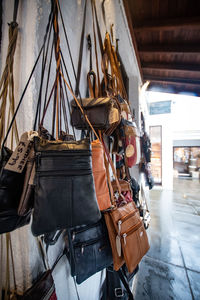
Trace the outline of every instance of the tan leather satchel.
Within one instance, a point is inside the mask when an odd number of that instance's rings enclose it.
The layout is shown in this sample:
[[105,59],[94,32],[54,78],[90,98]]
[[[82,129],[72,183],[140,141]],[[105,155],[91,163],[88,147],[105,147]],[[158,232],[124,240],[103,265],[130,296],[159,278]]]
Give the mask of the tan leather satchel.
[[[132,273],[142,258],[147,252],[150,246],[149,245],[148,238],[142,221],[138,210],[134,202],[132,201],[122,206],[118,207],[114,195],[114,190],[118,190],[120,196],[124,197],[122,193],[123,189],[127,187],[127,182],[122,181],[122,188],[116,174],[116,172],[113,164],[104,142],[102,138],[102,143],[103,145],[115,178],[113,187],[111,183],[109,185],[111,193],[111,197],[112,203],[115,207],[110,209],[111,210],[106,211],[104,215],[107,227],[112,250],[114,270],[118,271],[119,269],[125,262],[129,272]],[[108,178],[109,180],[109,173]]]
[[111,203],[109,191],[107,181],[107,177],[106,170],[104,162],[104,150],[102,145],[100,141],[99,140],[95,140],[91,143],[92,145],[92,167],[94,179],[96,195],[100,211],[108,209],[111,205]]
[[105,213],[105,218],[107,226],[112,249],[114,268],[117,271],[123,264],[125,260],[129,273],[133,272],[136,267],[143,257],[147,252],[150,246],[149,245],[148,238],[142,221],[140,217],[139,212],[133,201],[125,205],[114,209],[110,211]]

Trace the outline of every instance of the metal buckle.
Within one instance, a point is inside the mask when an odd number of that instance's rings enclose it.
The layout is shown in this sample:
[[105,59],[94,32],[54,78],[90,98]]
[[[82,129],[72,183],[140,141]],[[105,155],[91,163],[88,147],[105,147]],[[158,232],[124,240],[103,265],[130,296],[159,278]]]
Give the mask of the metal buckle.
[[115,288],[114,292],[115,290],[115,297],[119,297],[117,298],[122,297],[124,296],[124,292],[122,288]]

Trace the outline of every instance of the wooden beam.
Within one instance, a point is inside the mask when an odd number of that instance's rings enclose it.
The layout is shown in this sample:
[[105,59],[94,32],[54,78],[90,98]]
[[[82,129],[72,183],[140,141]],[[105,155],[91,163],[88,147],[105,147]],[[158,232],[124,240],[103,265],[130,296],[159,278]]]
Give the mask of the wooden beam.
[[200,72],[200,65],[196,64],[196,65],[183,64],[185,65],[180,64],[176,64],[160,63],[142,63],[142,70],[145,71],[152,71],[157,70],[168,71],[189,72]]
[[164,84],[171,85],[178,85],[176,86],[180,85],[193,86],[200,89],[200,80],[191,80],[187,78],[174,78],[166,77],[168,78],[156,76],[150,75],[144,75],[144,80],[147,80],[151,82]]
[[133,45],[135,52],[136,57],[139,69],[142,82],[143,82],[143,75],[142,71],[140,58],[138,50],[137,42],[136,41],[135,34],[133,28],[132,21],[132,17],[131,17],[129,5],[127,0],[123,0],[124,7],[126,15],[129,28],[132,40]]
[[139,46],[138,48],[139,54],[146,54],[150,53],[157,54],[167,54],[169,53],[170,55],[174,53],[175,54],[199,54],[200,56],[200,45],[184,45],[178,44],[180,45],[147,45]]
[[191,18],[179,18],[173,19],[175,18],[165,19],[156,20],[158,19],[152,19],[148,21],[143,21],[141,26],[135,26],[133,27],[135,32],[157,31],[161,31],[179,29],[189,29],[191,30],[196,29],[200,29],[200,18],[198,17],[195,17]]

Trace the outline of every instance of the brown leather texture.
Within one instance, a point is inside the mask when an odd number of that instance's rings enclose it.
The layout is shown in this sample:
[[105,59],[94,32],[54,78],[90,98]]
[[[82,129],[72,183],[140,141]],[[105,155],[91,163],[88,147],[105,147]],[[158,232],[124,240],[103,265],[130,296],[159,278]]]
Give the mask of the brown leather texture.
[[111,203],[109,191],[107,181],[107,177],[106,170],[104,162],[104,152],[103,147],[100,141],[96,140],[91,143],[92,147],[92,167],[94,179],[96,195],[98,204],[100,210],[104,210],[108,209],[111,205]]
[[[106,134],[111,134],[119,123],[121,118],[120,115],[120,107],[116,99],[112,98],[105,97],[103,98],[85,98],[81,100],[77,99],[82,107],[85,115],[87,115],[88,119],[94,128],[100,130],[104,130]],[[84,116],[77,105],[74,100],[71,103],[72,107],[72,111],[71,120],[73,126],[78,129],[88,129],[88,125],[86,121]]]
[[109,238],[112,250],[113,262],[114,270],[118,271],[122,266],[125,262],[123,255],[123,252],[121,256],[119,256],[117,252],[116,241],[116,231],[113,222],[110,212],[105,212],[104,216],[105,218],[106,225],[108,230]]
[[[121,189],[122,192],[128,191],[132,191],[130,185],[131,184],[127,181],[122,179],[118,179]],[[116,192],[118,191],[118,186],[117,188],[116,180],[113,180],[112,183],[113,191]]]
[[[116,250],[116,239],[117,235],[120,237],[121,245],[124,258],[129,272],[133,272],[136,267],[143,257],[147,252],[150,246],[149,245],[148,238],[142,221],[140,217],[138,209],[136,207],[134,202],[131,202],[121,207],[117,208],[105,214],[109,214],[109,223],[108,221],[108,216],[105,215],[105,219],[107,219],[106,223],[108,228],[109,236],[113,253],[113,260],[118,262],[121,258],[118,254]],[[114,264],[114,269],[117,270],[119,269],[119,264]],[[119,221],[121,222],[120,227],[119,226]]]

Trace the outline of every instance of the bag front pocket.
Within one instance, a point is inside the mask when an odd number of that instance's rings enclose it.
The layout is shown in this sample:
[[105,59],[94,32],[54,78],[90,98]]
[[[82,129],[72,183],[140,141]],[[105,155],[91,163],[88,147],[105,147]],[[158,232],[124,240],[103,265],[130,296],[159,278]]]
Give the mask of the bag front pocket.
[[91,240],[81,244],[75,246],[74,254],[75,258],[75,266],[76,264],[75,270],[76,280],[78,284],[82,283],[85,280],[96,273],[111,265],[112,263],[112,254],[109,242],[109,240],[104,237],[102,237],[95,240]]
[[139,223],[135,225],[126,232],[121,235],[121,242],[124,256],[127,267],[129,272],[133,272],[136,267],[141,260],[143,256],[148,252],[149,246],[147,235],[142,222],[141,220]]
[[34,199],[34,206],[32,227],[32,231],[34,235],[38,235],[48,233],[57,230],[66,228],[70,226],[72,221],[72,215],[70,214],[72,205],[72,179],[69,177],[62,175],[63,176],[43,175],[41,176],[37,175],[36,185]]

